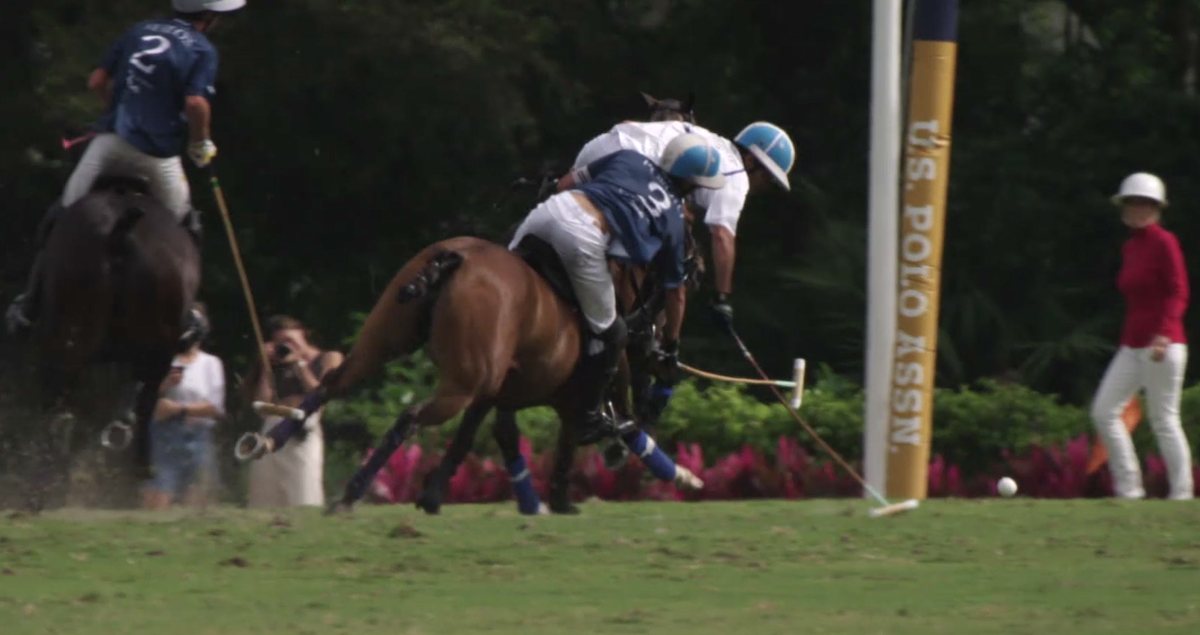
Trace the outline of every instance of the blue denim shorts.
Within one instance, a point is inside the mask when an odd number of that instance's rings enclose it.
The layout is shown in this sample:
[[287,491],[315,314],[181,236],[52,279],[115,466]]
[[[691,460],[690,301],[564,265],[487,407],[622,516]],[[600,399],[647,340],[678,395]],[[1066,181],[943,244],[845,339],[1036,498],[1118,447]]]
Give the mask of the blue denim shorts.
[[146,485],[158,490],[176,496],[181,495],[188,487],[197,483],[207,470],[208,484],[215,487],[217,478],[217,468],[212,428],[205,426],[190,426],[180,419],[153,423],[151,430],[151,455],[156,474]]

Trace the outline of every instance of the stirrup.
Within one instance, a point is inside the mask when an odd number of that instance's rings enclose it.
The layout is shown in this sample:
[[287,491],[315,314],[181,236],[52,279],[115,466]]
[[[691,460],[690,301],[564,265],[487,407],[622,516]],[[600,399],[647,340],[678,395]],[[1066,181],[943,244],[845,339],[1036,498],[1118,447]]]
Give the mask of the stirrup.
[[30,327],[32,323],[28,317],[26,304],[28,299],[26,293],[22,293],[15,298],[6,311],[5,318],[7,330],[10,335],[14,335],[19,331]]
[[617,417],[611,402],[606,402],[599,410],[590,410],[586,412],[583,418],[585,429],[580,432],[579,439],[579,446],[591,445],[605,439],[618,437]]

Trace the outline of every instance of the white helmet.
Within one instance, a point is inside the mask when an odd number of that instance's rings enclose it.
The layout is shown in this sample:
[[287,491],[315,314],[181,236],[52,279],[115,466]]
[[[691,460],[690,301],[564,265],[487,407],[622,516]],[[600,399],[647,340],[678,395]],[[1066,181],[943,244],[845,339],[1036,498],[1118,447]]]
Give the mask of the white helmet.
[[226,13],[236,11],[242,9],[246,4],[246,0],[172,0],[173,9],[182,13],[201,13],[207,11],[218,13]]
[[1144,172],[1138,172],[1128,176],[1122,181],[1118,193],[1112,196],[1111,200],[1115,205],[1122,206],[1126,197],[1141,197],[1155,201],[1161,206],[1165,208],[1167,204],[1165,186],[1160,178],[1152,174]]
[[725,176],[720,172],[721,164],[720,156],[716,149],[708,145],[703,137],[694,133],[687,133],[675,137],[664,149],[660,162],[661,168],[669,174],[707,189],[719,189],[725,185]]

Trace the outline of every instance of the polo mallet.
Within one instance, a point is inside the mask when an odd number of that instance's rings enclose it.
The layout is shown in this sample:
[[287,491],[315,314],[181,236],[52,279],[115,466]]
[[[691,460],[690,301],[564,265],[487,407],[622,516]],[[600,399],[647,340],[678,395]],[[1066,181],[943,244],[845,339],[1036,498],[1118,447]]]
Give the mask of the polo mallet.
[[61,138],[62,146],[63,150],[67,150],[76,145],[82,143],[91,139],[98,134],[95,132],[90,132],[79,137],[72,139]]
[[792,389],[791,407],[798,410],[802,402],[806,370],[806,360],[802,358],[795,358],[793,368],[793,377],[792,381],[733,377],[709,372],[680,363],[679,367],[689,373],[703,378],[720,381],[750,385],[766,385]]
[[[267,353],[250,286],[241,258],[232,223],[215,170],[210,163],[209,175],[213,190],[226,230],[241,282],[255,334],[263,369],[269,380],[273,380],[270,360]],[[246,432],[239,440],[235,447],[235,456],[240,460],[245,460],[262,454],[271,449],[266,446],[267,442],[260,433]],[[251,406],[259,416],[275,415],[300,420],[305,418],[302,410],[264,402],[256,401]]]
[[762,378],[764,383],[787,408],[797,421],[827,453],[847,471],[880,506],[872,509],[868,514],[872,517],[876,517],[892,515],[916,509],[920,503],[916,498],[898,503],[891,503],[875,489],[834,450],[830,447],[798,413],[793,404],[798,402],[794,399],[790,404],[780,392],[775,381],[769,379],[757,362],[752,354],[731,326],[728,331],[742,353]]
[[[250,289],[250,278],[246,277],[246,268],[241,263],[241,251],[238,247],[238,238],[233,231],[233,221],[229,221],[229,209],[224,200],[224,194],[221,190],[221,181],[217,181],[217,171],[209,162],[209,179],[212,183],[212,194],[217,200],[217,208],[221,210],[221,219],[226,227],[226,234],[229,239],[229,247],[233,252],[233,263],[238,266],[238,275],[241,279],[241,290],[246,296],[246,307],[250,314],[250,321],[254,328],[254,339],[258,344],[258,353],[263,359],[263,371],[270,382],[275,383],[271,371],[271,361],[263,341],[263,329],[258,323],[258,312],[254,306],[254,297]],[[239,439],[234,451],[239,460],[246,460],[242,456],[249,451],[244,448],[246,436],[252,436],[256,446],[252,451],[263,451],[258,447],[265,442],[257,433],[248,432]],[[286,408],[257,401],[252,406],[257,413],[263,414],[266,408],[276,408],[278,412],[270,410],[269,414],[279,414],[284,418],[298,411],[294,408]],[[302,411],[299,418],[304,419]]]
[[229,212],[213,165],[209,163],[208,173],[212,187],[223,221],[241,283],[255,335],[259,353],[262,359],[263,371],[271,378],[271,366],[269,357],[266,351],[261,327],[258,318],[248,278],[244,268]]
[[[234,447],[235,458],[240,461],[245,461],[258,458],[273,451],[275,447],[273,438],[258,432],[251,431],[244,433],[238,440]],[[303,409],[261,401],[254,401],[251,405],[255,413],[263,417],[274,416],[297,421],[303,421],[307,418]]]

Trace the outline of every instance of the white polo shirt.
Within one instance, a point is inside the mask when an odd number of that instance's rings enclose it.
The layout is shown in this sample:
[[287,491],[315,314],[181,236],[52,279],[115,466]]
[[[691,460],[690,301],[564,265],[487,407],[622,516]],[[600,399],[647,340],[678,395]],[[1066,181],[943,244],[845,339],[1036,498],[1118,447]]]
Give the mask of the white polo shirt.
[[726,177],[726,184],[720,189],[699,188],[691,195],[695,204],[705,211],[704,223],[724,227],[734,234],[749,191],[749,182],[739,150],[733,142],[697,125],[678,121],[664,122],[623,122],[585,144],[576,159],[573,168],[580,168],[621,149],[634,150],[658,162],[670,141],[681,134],[694,133],[704,137],[707,143],[717,150],[721,158],[721,171]]

